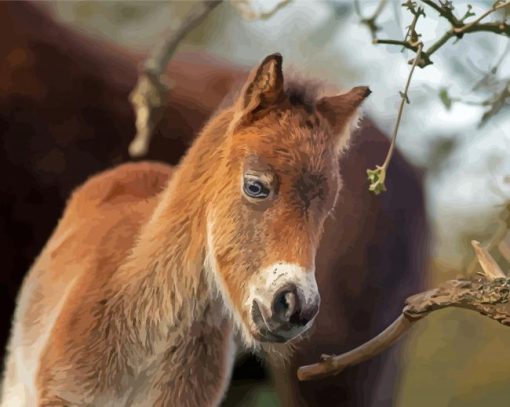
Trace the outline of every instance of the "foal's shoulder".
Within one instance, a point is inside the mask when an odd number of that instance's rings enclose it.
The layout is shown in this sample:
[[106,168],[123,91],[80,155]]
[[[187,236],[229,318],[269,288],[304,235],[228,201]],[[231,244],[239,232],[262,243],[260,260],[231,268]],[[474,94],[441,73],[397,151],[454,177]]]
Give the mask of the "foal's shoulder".
[[96,208],[110,204],[136,200],[146,200],[154,197],[164,189],[172,175],[174,168],[166,164],[157,162],[143,161],[145,162],[129,163],[123,164],[116,167],[93,176],[74,191],[67,205],[67,210],[72,210],[73,207],[80,212],[89,208]]

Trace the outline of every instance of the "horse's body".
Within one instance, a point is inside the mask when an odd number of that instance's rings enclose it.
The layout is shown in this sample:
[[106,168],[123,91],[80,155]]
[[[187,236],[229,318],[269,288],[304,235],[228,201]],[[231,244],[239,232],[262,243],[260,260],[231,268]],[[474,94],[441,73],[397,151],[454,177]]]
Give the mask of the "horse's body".
[[2,392],[2,406],[99,406],[144,405],[215,406],[220,403],[227,387],[234,357],[234,326],[246,346],[257,349],[271,343],[284,343],[295,339],[308,330],[317,314],[320,300],[315,277],[315,258],[325,220],[333,209],[341,186],[337,163],[347,144],[359,106],[370,90],[362,86],[341,95],[317,98],[303,85],[284,85],[281,55],[270,55],[251,74],[236,101],[210,120],[170,178],[171,168],[154,164],[129,164],[91,179],[73,195],[56,230],[26,278],[19,295]]
[[[72,354],[79,351],[80,343],[72,342],[72,338],[80,338],[92,329],[98,318],[86,304],[106,302],[105,291],[101,290],[114,277],[117,267],[128,259],[143,225],[148,222],[172,173],[171,167],[155,163],[137,163],[124,165],[92,178],[74,193],[68,204],[65,215],[27,278],[19,300],[10,347],[12,352],[8,360],[5,378],[3,406],[8,407],[39,405],[69,405],[120,406],[177,405],[182,406],[217,405],[228,382],[234,350],[229,332],[231,328],[218,309],[200,310],[200,300],[196,299],[197,312],[201,313],[189,327],[183,320],[168,336],[172,339],[163,344],[152,342],[148,346],[155,346],[149,359],[139,355],[137,363],[119,374],[120,367],[105,360],[112,355],[102,353],[101,343],[79,363],[87,366],[84,372],[99,376],[97,382],[87,375],[75,377],[69,369],[75,369],[72,364]],[[61,401],[53,394],[39,391],[51,388],[52,381],[61,386],[64,381],[67,386],[67,401]],[[135,309],[132,318],[144,318],[143,312],[164,313],[158,298],[146,297],[147,302],[156,301],[151,310]],[[103,385],[95,392],[82,384],[87,381]],[[62,370],[55,373],[52,368],[62,356],[69,359],[61,362]],[[117,338],[119,346],[129,343],[132,338]],[[119,279],[115,283],[124,287],[133,281]],[[165,323],[171,326],[172,315],[164,314]],[[117,314],[111,324],[125,324]],[[147,327],[145,340],[150,342],[151,328]],[[129,375],[137,375],[136,383],[129,379]],[[178,294],[185,297],[193,294],[182,291]],[[144,290],[141,281],[134,289]],[[203,323],[202,318],[210,322],[210,326]]]
[[[60,25],[28,3],[1,3],[0,30],[6,33],[0,41],[1,69],[0,127],[4,145],[0,162],[3,174],[10,174],[1,187],[3,224],[0,236],[3,249],[1,340],[5,341],[15,293],[26,270],[50,232],[70,191],[91,174],[127,159],[127,146],[134,132],[134,118],[127,96],[135,83],[139,58],[103,42],[89,39]],[[342,161],[343,191],[333,217],[328,220],[317,259],[317,281],[322,298],[321,310],[310,338],[300,344],[294,357],[284,370],[274,363],[273,370],[280,397],[290,406],[299,405],[391,406],[398,368],[390,352],[348,370],[335,377],[313,382],[297,383],[295,370],[298,365],[318,360],[321,353],[336,353],[353,347],[377,333],[396,316],[404,298],[418,289],[422,278],[426,228],[421,182],[414,169],[397,153],[392,162],[388,176],[389,192],[376,198],[368,193],[364,171],[383,161],[389,144],[383,134],[366,120]],[[235,82],[246,74],[243,70],[195,55],[176,58],[171,64],[169,75],[177,83],[171,93],[167,112],[156,133],[148,157],[176,164],[195,133]],[[46,341],[40,334],[39,343]]]

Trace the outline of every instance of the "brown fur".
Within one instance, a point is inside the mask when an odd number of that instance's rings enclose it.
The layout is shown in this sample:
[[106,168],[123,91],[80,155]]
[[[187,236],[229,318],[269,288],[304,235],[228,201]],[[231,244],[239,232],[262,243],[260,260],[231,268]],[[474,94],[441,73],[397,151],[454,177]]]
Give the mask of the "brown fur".
[[[170,400],[180,406],[215,405],[219,403],[228,383],[233,355],[233,325],[240,326],[247,345],[257,344],[262,335],[251,316],[251,304],[246,301],[251,282],[261,271],[279,262],[297,264],[313,273],[315,259],[324,220],[333,207],[339,189],[337,137],[344,137],[355,110],[368,92],[356,89],[339,97],[341,108],[333,118],[327,98],[320,99],[316,112],[309,113],[298,104],[291,104],[284,90],[280,55],[274,55],[265,59],[250,77],[236,104],[218,115],[209,122],[175,171],[163,165],[146,163],[125,165],[94,177],[74,193],[55,232],[29,273],[20,293],[3,392],[4,403],[12,403],[20,391],[41,406],[130,404],[142,401],[154,405],[168,405]],[[255,173],[268,178],[272,194],[262,201],[246,196],[241,190],[244,176]],[[35,386],[22,382],[22,369],[33,371]]]
[[[9,175],[2,181],[2,227],[0,237],[3,249],[1,339],[5,340],[15,294],[22,276],[48,236],[70,190],[92,173],[127,159],[127,146],[134,132],[134,119],[127,97],[136,80],[136,64],[139,59],[124,50],[83,36],[58,24],[26,2],[3,2],[0,7],[0,31],[4,33],[0,42],[2,85],[0,103],[0,126],[3,143],[1,165],[2,173]],[[337,377],[316,382],[296,383],[295,369],[300,363],[318,360],[321,353],[333,353],[352,348],[375,334],[395,317],[404,298],[418,289],[425,266],[423,248],[427,239],[421,182],[414,169],[396,152],[387,179],[389,192],[377,198],[369,194],[366,187],[365,170],[383,161],[388,144],[383,134],[365,119],[360,133],[342,160],[343,191],[333,216],[327,223],[318,258],[317,277],[322,299],[321,310],[311,338],[301,344],[296,355],[283,373],[276,373],[277,387],[282,398],[293,407],[305,399],[307,405],[392,406],[393,390],[398,369],[390,353],[347,370]],[[236,80],[244,74],[243,70],[197,55],[178,56],[171,62],[169,75],[177,84],[170,96],[168,112],[157,131],[148,156],[175,163],[197,130]],[[294,87],[296,96],[302,96],[301,88]]]

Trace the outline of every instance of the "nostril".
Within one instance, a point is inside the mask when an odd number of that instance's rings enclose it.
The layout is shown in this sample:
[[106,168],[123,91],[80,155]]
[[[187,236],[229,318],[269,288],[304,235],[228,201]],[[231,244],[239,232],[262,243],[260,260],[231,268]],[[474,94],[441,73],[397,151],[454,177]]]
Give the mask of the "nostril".
[[289,320],[292,316],[296,309],[296,295],[292,292],[287,292],[284,297],[285,305],[286,303],[285,319]]
[[293,285],[280,290],[277,292],[274,298],[272,308],[274,318],[281,322],[293,322],[293,320],[297,318],[300,311],[300,305],[296,289]]
[[296,323],[300,325],[305,325],[310,321],[317,315],[319,308],[318,302],[317,302],[315,303],[314,303],[309,306],[303,308],[299,316],[299,319]]

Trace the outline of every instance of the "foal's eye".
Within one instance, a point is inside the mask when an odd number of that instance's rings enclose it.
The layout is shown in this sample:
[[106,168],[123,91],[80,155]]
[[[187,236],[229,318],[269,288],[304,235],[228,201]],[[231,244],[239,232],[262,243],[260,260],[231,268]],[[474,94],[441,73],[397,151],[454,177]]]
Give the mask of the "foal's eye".
[[245,178],[244,181],[243,189],[246,195],[253,198],[262,199],[266,198],[270,195],[270,190],[264,183],[259,180],[251,178]]

